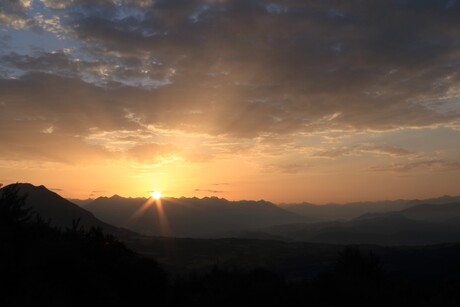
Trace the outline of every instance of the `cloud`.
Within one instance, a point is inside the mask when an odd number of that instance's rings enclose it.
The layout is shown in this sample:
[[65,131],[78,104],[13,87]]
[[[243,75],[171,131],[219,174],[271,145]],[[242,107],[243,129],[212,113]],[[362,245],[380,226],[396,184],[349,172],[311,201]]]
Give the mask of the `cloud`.
[[312,165],[301,162],[302,163],[273,163],[264,165],[263,168],[264,171],[270,173],[280,173],[291,174],[295,174],[307,171],[311,169]]
[[[135,10],[123,18],[116,14],[102,10],[74,16],[72,21],[79,26],[75,30],[79,39],[98,43],[102,50],[116,52],[122,58],[155,57],[162,66],[176,72],[169,77],[170,85],[157,91],[156,99],[168,99],[179,112],[172,122],[165,115],[163,125],[170,128],[191,129],[212,134],[227,134],[242,137],[251,137],[267,132],[282,134],[300,131],[322,131],[330,129],[361,130],[365,129],[386,130],[404,127],[418,127],[449,123],[459,117],[458,110],[451,114],[442,114],[418,103],[422,101],[437,99],[455,85],[458,75],[452,56],[456,51],[456,37],[449,29],[458,22],[456,7],[444,12],[444,6],[431,1],[418,5],[372,2],[364,5],[351,1],[338,7],[331,3],[283,1],[277,7],[283,7],[282,14],[273,14],[270,3],[262,1],[205,2],[201,1],[155,1],[141,13]],[[380,17],[382,11],[397,11],[390,24]],[[191,18],[197,11],[201,12],[198,19]],[[202,113],[188,113],[192,108]],[[134,111],[141,113],[145,111],[140,107]],[[433,14],[433,9],[444,17]]]
[[368,152],[393,156],[397,157],[400,156],[406,156],[415,154],[412,151],[402,148],[390,146],[364,146],[360,149],[363,151]]
[[398,172],[402,173],[416,171],[434,171],[438,172],[451,171],[456,171],[460,170],[460,163],[456,162],[441,160],[420,160],[418,161],[412,161],[404,163],[397,163],[385,166],[376,166],[371,168],[372,171],[380,172],[385,171]]
[[34,19],[37,25],[46,31],[50,32],[56,35],[57,38],[63,39],[65,38],[65,34],[71,30],[66,28],[62,26],[61,21],[59,16],[55,15],[48,18],[46,18],[43,14],[39,13],[34,14]]
[[163,144],[149,143],[135,146],[131,148],[124,153],[128,158],[134,159],[140,162],[145,162],[154,161],[161,157],[169,156],[174,154],[178,152],[178,148],[171,144]]
[[63,133],[79,135],[87,135],[92,129],[109,130],[132,129],[140,126],[128,118],[124,101],[125,95],[122,90],[117,96],[116,91],[111,93],[99,87],[83,82],[79,79],[58,77],[50,74],[35,73],[25,75],[19,79],[0,79],[0,90],[2,94],[2,111],[0,115],[1,134],[13,133],[19,129],[25,132],[32,132],[45,129],[53,124],[55,133]]
[[3,144],[0,148],[0,156],[2,160],[21,161],[39,161],[56,162],[68,164],[91,163],[106,160],[112,158],[112,153],[100,146],[87,144],[82,138],[73,136],[51,134],[47,134],[39,132],[31,132],[22,130],[21,131],[6,133],[0,133],[0,143]]
[[226,192],[224,191],[219,190],[205,189],[196,189],[193,191],[198,192],[206,192],[216,194]]
[[2,11],[0,11],[0,24],[8,26],[13,28],[17,30],[23,29],[28,27],[33,23],[25,17],[17,14],[9,14]]
[[330,149],[321,149],[315,152],[313,152],[311,156],[316,157],[333,158],[337,158],[342,156],[353,155],[359,155],[365,153],[369,153],[383,155],[387,155],[395,157],[414,155],[415,153],[409,150],[403,148],[391,146],[383,145],[362,144],[360,145],[338,147]]
[[312,154],[313,157],[336,158],[345,155],[350,155],[348,154],[356,153],[356,148],[354,147],[342,147],[344,148],[339,148],[323,150],[320,150]]
[[117,108],[115,102],[100,89],[77,80],[57,77],[45,74],[31,74],[17,80],[0,80],[1,103],[0,109],[0,156],[5,160],[36,160],[69,163],[78,163],[110,158],[113,154],[98,144],[89,144],[84,137],[94,129],[118,129],[122,127],[133,127],[138,125],[127,120],[122,107]]
[[32,1],[30,0],[21,0],[17,1],[13,0],[5,0],[0,3],[0,24],[14,29],[19,30],[31,27],[37,24],[29,17],[28,12],[31,7]]
[[[460,27],[460,6],[456,2],[446,10],[446,1],[349,1],[340,4],[326,1],[265,1],[261,0],[213,1],[146,1],[77,0],[67,1],[42,0],[46,10],[33,20],[29,1],[5,1],[1,5],[0,23],[20,29],[41,27],[69,43],[69,47],[51,52],[45,51],[1,53],[0,66],[0,137],[11,150],[4,156],[12,158],[15,151],[21,157],[62,158],[67,152],[73,162],[79,157],[71,151],[90,152],[89,156],[113,157],[114,147],[121,146],[128,157],[139,161],[174,152],[173,148],[163,148],[145,143],[162,144],[154,136],[136,137],[136,133],[148,133],[150,128],[219,137],[234,144],[214,145],[212,152],[186,153],[190,160],[207,161],[219,153],[234,154],[253,153],[262,149],[254,144],[265,139],[267,147],[277,144],[277,155],[291,149],[293,135],[343,131],[357,132],[382,131],[417,127],[452,126],[460,121],[460,107],[451,101],[458,98],[460,39],[454,29]],[[411,150],[384,145],[365,144],[318,150],[313,156],[331,158],[364,152],[394,156],[410,156]],[[268,167],[292,174],[306,166],[297,161]],[[67,139],[68,148],[54,154],[49,146],[57,146],[60,139]],[[34,148],[27,144],[35,136],[44,143],[33,142]]]
[[[20,54],[13,52],[3,55],[1,58],[4,68],[13,69],[21,75],[33,73],[43,73],[52,74],[64,77],[78,78],[86,82],[102,87],[126,85],[131,86],[137,86],[149,88],[165,85],[169,82],[168,77],[169,73],[167,69],[160,67],[152,60],[148,60],[130,61],[129,64],[121,60],[110,58],[102,58],[99,60],[82,60],[76,55],[72,54],[73,50],[69,48],[65,48],[61,50],[49,52],[36,52],[32,55]],[[60,33],[65,30],[56,30],[50,29],[50,31],[57,31]]]
[[4,0],[1,5],[2,9],[16,11],[20,12],[30,8],[32,3],[32,0]]
[[100,195],[104,193],[107,193],[107,191],[103,190],[95,190],[91,191],[88,197],[91,198],[95,196]]

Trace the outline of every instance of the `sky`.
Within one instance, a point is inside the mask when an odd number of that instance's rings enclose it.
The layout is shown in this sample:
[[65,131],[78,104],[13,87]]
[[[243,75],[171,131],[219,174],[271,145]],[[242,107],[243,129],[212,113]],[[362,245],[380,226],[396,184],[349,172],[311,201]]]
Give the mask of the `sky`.
[[351,0],[347,1],[307,0],[268,1],[260,0],[4,0],[0,2],[0,183],[25,182],[43,184],[66,197],[85,198],[105,195],[146,196],[155,189],[167,196],[213,196],[231,199],[263,199],[276,202],[311,202],[320,203],[407,198],[422,198],[460,194],[460,17],[460,0]]

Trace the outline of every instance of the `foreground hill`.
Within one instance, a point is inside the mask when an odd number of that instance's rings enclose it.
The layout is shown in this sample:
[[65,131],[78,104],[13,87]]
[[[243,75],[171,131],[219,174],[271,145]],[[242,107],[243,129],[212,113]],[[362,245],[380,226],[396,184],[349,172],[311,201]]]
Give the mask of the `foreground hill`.
[[[214,266],[218,265],[222,267],[260,267],[269,268],[281,273],[293,281],[303,277],[312,277],[327,268],[333,265],[337,258],[337,254],[343,249],[343,245],[301,242],[285,242],[273,240],[238,239],[234,238],[222,239],[199,239],[146,237],[137,236],[125,241],[128,247],[150,258],[154,258],[170,270],[179,273],[212,270]],[[414,275],[423,276],[434,276],[451,275],[457,278],[460,274],[460,243],[419,246],[389,246],[367,245],[354,245],[364,252],[371,252],[379,256],[388,271],[399,272],[409,272]]]
[[[26,195],[25,206],[31,208],[32,212],[37,214],[45,221],[51,223],[51,226],[63,228],[71,228],[74,222],[75,221],[80,220],[79,225],[86,229],[90,229],[92,227],[100,227],[104,232],[117,235],[129,235],[130,231],[115,227],[98,219],[90,212],[82,208],[63,198],[59,195],[49,190],[44,185],[37,186],[27,183],[20,183],[17,184],[19,195],[23,196]],[[6,186],[0,190],[1,192]]]
[[165,198],[160,201],[142,198],[125,198],[115,195],[109,198],[101,197],[86,205],[85,208],[93,213],[98,217],[107,222],[120,227],[124,227],[143,234],[186,237],[216,237],[221,233],[251,228],[257,228],[290,223],[308,222],[309,219],[282,209],[269,202],[263,201],[230,201],[214,197],[198,198]]

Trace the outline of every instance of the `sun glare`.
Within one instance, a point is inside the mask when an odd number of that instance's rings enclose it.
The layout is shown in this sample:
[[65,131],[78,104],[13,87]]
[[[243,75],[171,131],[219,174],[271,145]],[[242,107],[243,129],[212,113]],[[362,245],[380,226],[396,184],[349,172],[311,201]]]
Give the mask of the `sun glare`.
[[161,192],[159,191],[153,191],[151,194],[152,198],[156,199],[160,199],[161,197]]

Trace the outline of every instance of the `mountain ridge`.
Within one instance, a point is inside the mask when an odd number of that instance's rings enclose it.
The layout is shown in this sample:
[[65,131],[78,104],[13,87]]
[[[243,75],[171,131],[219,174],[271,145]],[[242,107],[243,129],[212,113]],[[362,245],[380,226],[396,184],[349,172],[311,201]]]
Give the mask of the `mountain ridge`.
[[[316,242],[338,244],[369,244],[392,245],[418,245],[460,242],[460,203],[449,203],[447,204],[422,204],[403,210],[384,213],[368,213],[350,220],[340,220],[328,221],[306,224],[299,224],[279,225],[269,228],[259,229],[257,236],[275,236],[282,237],[289,241]],[[242,232],[238,237],[248,237]]]
[[17,183],[0,188],[0,191],[7,187],[14,185],[18,186],[18,194],[21,196],[26,196],[25,201],[25,206],[31,209],[31,213],[38,215],[45,221],[49,221],[51,226],[61,228],[71,228],[74,222],[78,220],[81,227],[87,229],[94,227],[100,227],[104,232],[121,236],[134,234],[133,232],[126,229],[119,228],[104,222],[99,219],[92,213],[62,197],[57,193],[48,189],[43,185],[36,186],[29,183]]
[[[229,201],[225,199],[216,197],[192,198],[175,198],[165,197],[158,201],[148,198],[99,197],[84,207],[106,222],[122,227],[125,227],[144,234],[155,235],[168,235],[184,237],[206,237],[213,236],[217,233],[232,231],[249,227],[262,227],[280,223],[301,222],[308,222],[309,219],[283,209],[270,202],[262,200],[254,201]],[[169,229],[162,228],[167,222]]]
[[405,199],[391,200],[354,202],[341,204],[333,204],[318,205],[306,202],[294,204],[282,204],[281,207],[292,212],[302,215],[324,220],[346,219],[349,220],[370,213],[383,213],[403,210],[422,204],[443,204],[456,202],[460,203],[460,196],[454,196],[444,195],[438,198],[420,199]]

